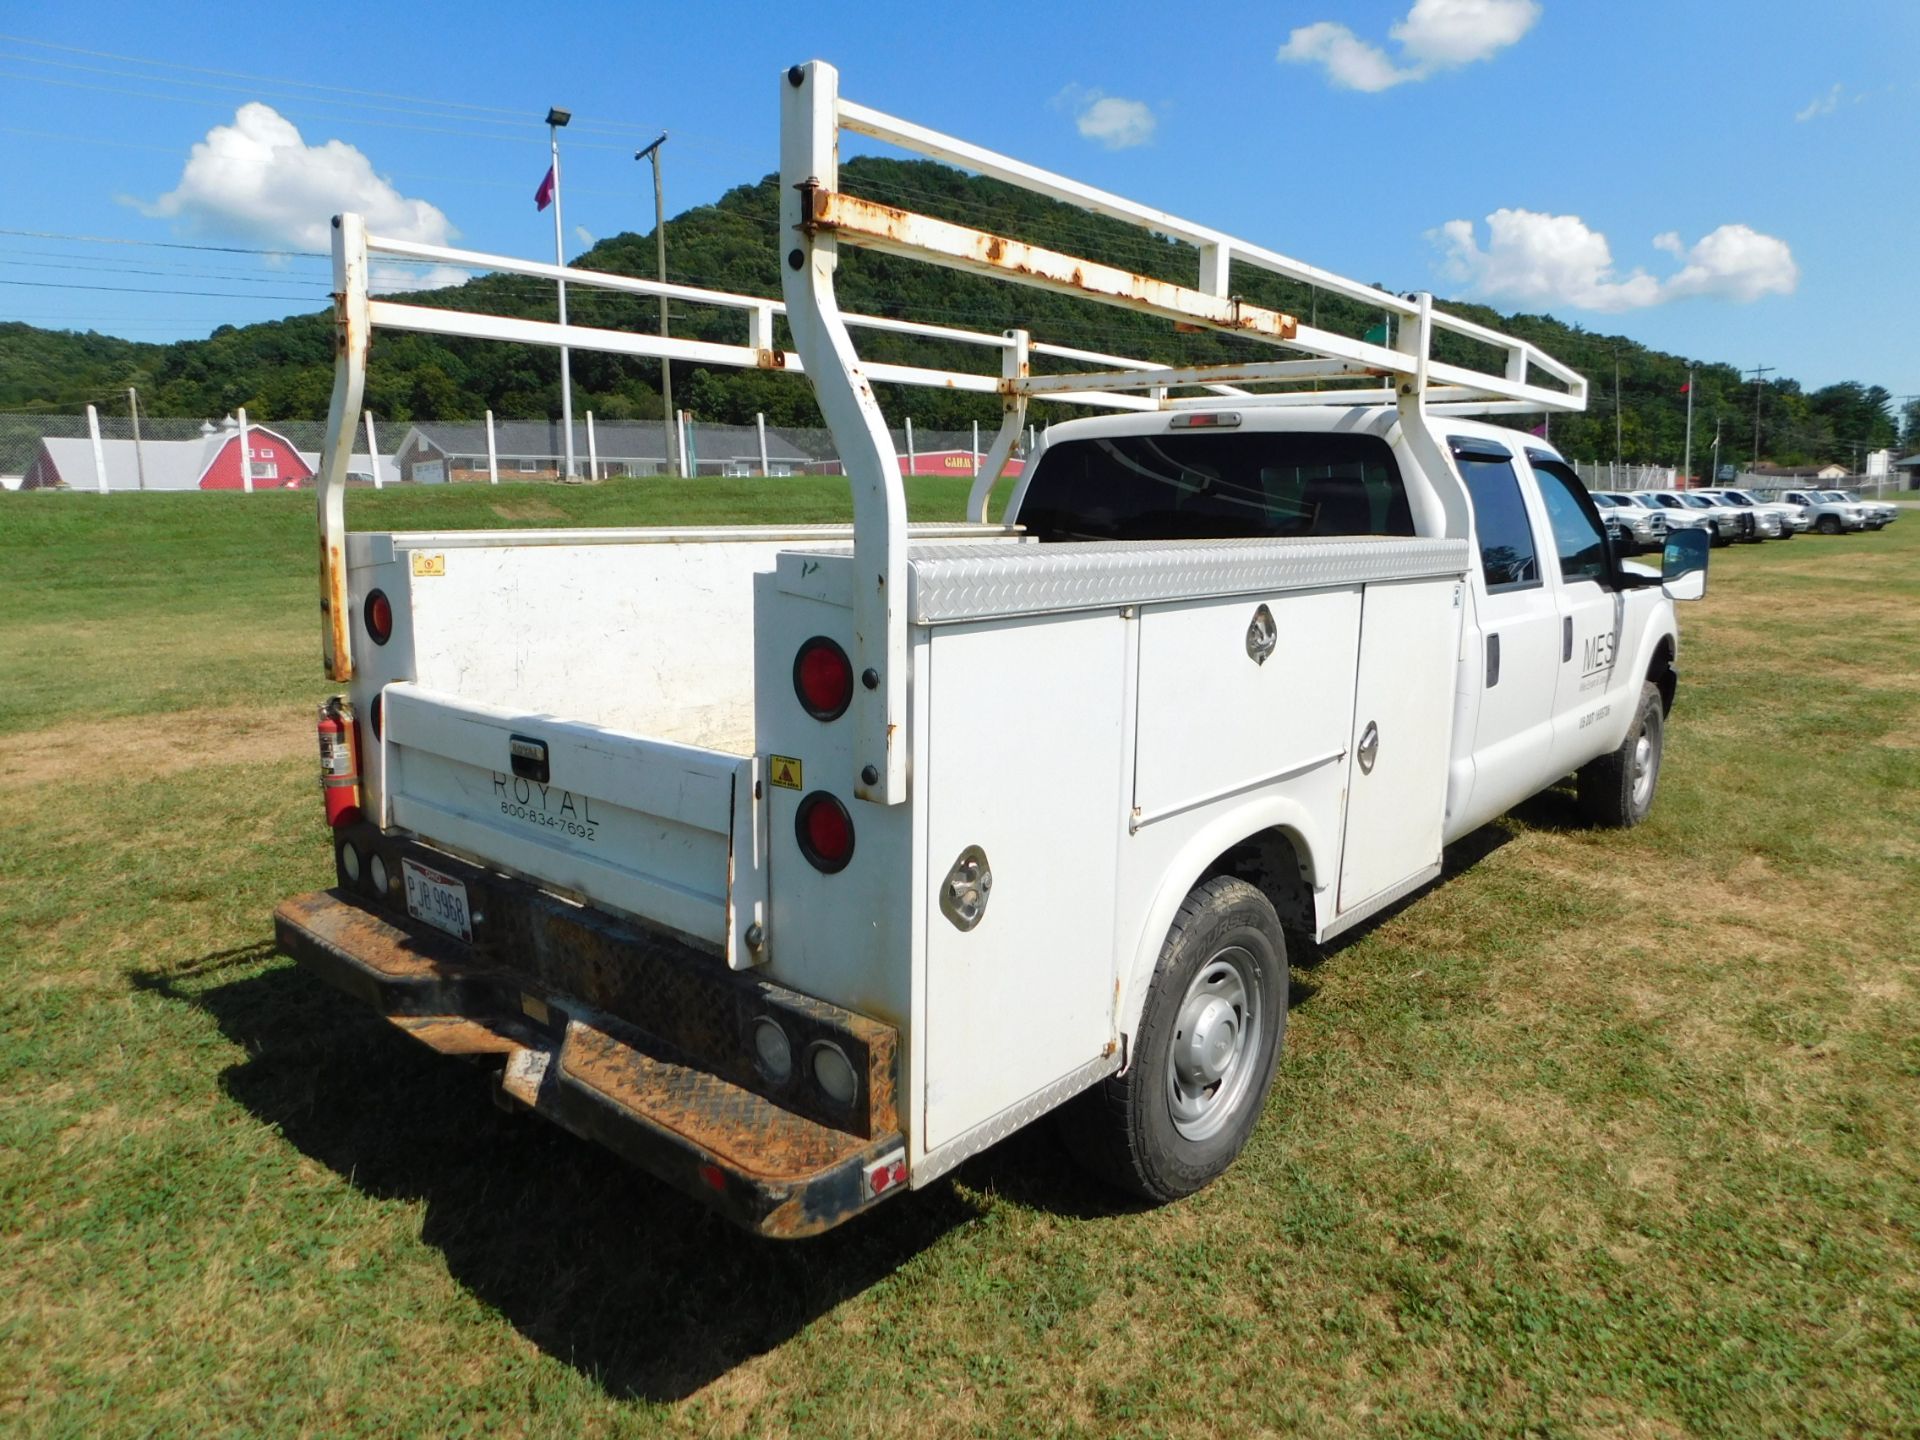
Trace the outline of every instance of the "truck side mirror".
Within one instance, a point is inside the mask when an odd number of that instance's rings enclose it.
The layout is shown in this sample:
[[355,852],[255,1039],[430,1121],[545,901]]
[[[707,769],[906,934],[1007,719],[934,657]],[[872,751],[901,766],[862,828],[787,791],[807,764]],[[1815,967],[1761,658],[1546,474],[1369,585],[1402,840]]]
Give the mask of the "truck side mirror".
[[1706,529],[1689,529],[1668,532],[1663,550],[1661,579],[1663,592],[1674,601],[1697,600],[1704,596],[1711,541]]

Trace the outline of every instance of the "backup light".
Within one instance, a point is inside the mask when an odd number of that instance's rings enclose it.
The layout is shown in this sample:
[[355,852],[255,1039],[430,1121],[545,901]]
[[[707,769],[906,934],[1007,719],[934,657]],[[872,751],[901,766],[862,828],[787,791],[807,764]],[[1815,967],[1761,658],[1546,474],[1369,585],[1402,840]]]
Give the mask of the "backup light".
[[793,679],[796,695],[803,709],[816,720],[829,722],[844,714],[850,703],[853,689],[853,675],[849,658],[837,643],[825,636],[814,636],[803,643],[797,653],[793,669]]
[[363,871],[363,862],[358,848],[350,842],[343,842],[340,848],[340,859],[341,873],[348,883],[358,885]]
[[382,857],[376,853],[369,862],[368,873],[375,892],[383,897],[387,894],[389,877],[387,867]]
[[795,818],[796,840],[805,858],[823,873],[836,873],[846,867],[854,850],[855,838],[853,823],[844,805],[835,797],[823,791],[816,791],[806,796],[800,803]]
[[824,1094],[836,1104],[844,1107],[852,1105],[858,1094],[858,1078],[851,1061],[840,1047],[830,1041],[817,1041],[810,1047],[809,1058],[814,1079]]
[[754,1021],[752,1038],[756,1056],[763,1074],[775,1084],[784,1084],[791,1078],[793,1071],[793,1054],[791,1042],[779,1024],[771,1018],[762,1016]]
[[382,590],[376,589],[368,594],[364,605],[363,618],[368,634],[376,644],[385,645],[390,639],[393,626],[393,612],[390,600]]

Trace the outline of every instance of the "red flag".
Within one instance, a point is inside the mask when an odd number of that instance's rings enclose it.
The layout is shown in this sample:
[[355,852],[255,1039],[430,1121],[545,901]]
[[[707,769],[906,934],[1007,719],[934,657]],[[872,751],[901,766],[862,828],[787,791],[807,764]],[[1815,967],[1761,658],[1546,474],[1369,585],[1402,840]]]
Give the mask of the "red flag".
[[555,189],[555,170],[551,165],[535,193],[536,210],[541,212],[553,202]]
[[1679,393],[1686,394],[1690,392],[1691,386],[1691,382],[1686,382],[1680,388]]

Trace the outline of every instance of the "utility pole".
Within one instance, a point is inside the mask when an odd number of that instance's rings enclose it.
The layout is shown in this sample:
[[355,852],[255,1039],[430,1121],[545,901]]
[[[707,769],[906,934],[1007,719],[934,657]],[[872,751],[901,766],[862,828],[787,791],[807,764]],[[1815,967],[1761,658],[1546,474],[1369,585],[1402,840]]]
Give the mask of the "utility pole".
[[[550,131],[550,144],[556,266],[565,266],[561,192],[561,177],[556,132],[570,122],[570,111],[551,106],[546,118]],[[572,405],[569,348],[563,345],[559,351],[563,415],[564,479],[576,478],[575,446],[572,425]],[[564,331],[568,323],[565,280],[561,278],[558,282],[558,321]]]
[[1759,366],[1748,372],[1754,378],[1755,388],[1754,435],[1752,459],[1752,468],[1757,472],[1760,431],[1762,391],[1762,378],[1765,374],[1773,372],[1776,367]]
[[1691,451],[1693,431],[1693,391],[1695,367],[1689,364],[1686,390],[1687,404],[1683,468],[1682,476],[1691,479]]
[[[635,154],[636,161],[651,158],[656,216],[656,238],[658,278],[664,285],[667,281],[666,239],[664,228],[664,206],[660,150],[669,136],[664,131],[655,141]],[[671,379],[670,360],[662,356],[663,443],[666,474],[674,473],[675,414]],[[663,294],[660,300],[660,334],[663,339],[669,336],[668,297]]]
[[1715,434],[1713,444],[1713,482],[1716,486],[1719,482],[1721,443],[1721,430],[1724,418],[1716,415],[1715,424]]

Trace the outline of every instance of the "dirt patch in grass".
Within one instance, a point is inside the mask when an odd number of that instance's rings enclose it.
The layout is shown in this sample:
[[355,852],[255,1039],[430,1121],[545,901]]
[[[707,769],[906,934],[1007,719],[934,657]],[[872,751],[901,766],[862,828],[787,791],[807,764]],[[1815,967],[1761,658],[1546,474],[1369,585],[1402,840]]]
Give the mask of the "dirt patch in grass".
[[62,783],[101,781],[137,783],[205,765],[279,762],[307,754],[314,742],[300,715],[283,709],[219,709],[66,724],[0,738],[0,793]]

